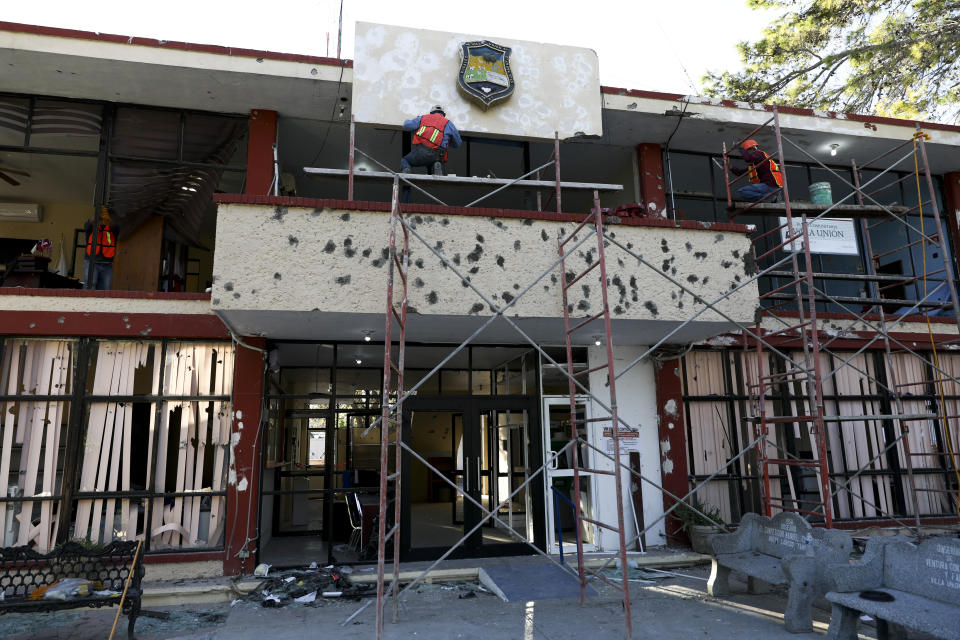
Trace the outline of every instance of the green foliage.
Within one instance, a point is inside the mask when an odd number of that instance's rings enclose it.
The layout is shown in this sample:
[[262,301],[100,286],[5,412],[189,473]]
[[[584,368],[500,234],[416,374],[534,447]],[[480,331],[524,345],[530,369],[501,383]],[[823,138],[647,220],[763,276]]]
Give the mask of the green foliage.
[[704,79],[709,96],[754,102],[776,102],[819,109],[954,121],[960,118],[960,0],[746,0],[751,8],[776,10],[780,15],[763,31],[760,40],[740,42],[738,46],[745,67],[739,72],[708,73]]
[[723,523],[721,512],[718,508],[706,505],[700,502],[693,496],[689,502],[681,502],[673,513],[681,522],[680,530],[685,531],[694,526],[716,526]]

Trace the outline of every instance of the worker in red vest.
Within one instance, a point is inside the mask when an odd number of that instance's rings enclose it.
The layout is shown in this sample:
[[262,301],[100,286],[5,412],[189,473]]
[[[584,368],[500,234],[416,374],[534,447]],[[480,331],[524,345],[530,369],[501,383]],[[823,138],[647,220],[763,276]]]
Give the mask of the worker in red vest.
[[[443,106],[435,105],[429,113],[412,119],[406,120],[403,125],[404,130],[413,132],[411,152],[402,157],[401,164],[401,172],[408,173],[415,167],[427,167],[435,175],[443,175],[443,166],[447,160],[447,151],[449,147],[459,147],[462,142],[460,134],[454,124],[446,118]],[[410,190],[406,185],[403,189],[403,201],[408,202]]]
[[112,284],[113,270],[113,261],[117,251],[117,238],[118,228],[112,224],[112,217],[107,207],[101,207],[99,223],[94,216],[84,224],[84,230],[86,237],[86,243],[83,278],[88,281],[85,289],[109,290]]
[[737,189],[737,199],[753,202],[760,200],[772,192],[779,190],[783,187],[783,174],[776,162],[765,152],[761,150],[757,142],[753,139],[744,141],[741,147],[741,155],[748,164],[747,169],[737,168],[731,168],[736,175],[748,174],[750,183]]

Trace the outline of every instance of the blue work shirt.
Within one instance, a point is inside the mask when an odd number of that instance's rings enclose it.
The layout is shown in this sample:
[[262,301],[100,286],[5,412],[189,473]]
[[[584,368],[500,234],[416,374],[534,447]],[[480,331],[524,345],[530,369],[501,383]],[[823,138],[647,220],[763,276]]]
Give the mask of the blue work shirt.
[[[448,120],[445,126],[443,138],[442,142],[440,146],[445,149],[449,147],[457,148],[463,143],[459,132],[452,121]],[[422,115],[412,119],[406,120],[403,125],[403,130],[414,132],[420,127],[420,122]]]

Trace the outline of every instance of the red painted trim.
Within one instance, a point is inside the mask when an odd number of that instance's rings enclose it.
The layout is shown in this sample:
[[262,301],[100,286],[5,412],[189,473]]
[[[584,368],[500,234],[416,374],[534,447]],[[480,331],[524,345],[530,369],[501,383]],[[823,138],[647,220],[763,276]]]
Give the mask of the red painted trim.
[[[339,211],[345,210],[360,211],[390,212],[390,202],[352,201],[346,200],[244,195],[238,194],[214,194],[214,201],[218,204],[239,204],[281,207],[295,207],[315,209],[326,208]],[[562,213],[507,209],[408,204],[402,206],[405,214],[449,215],[541,220],[557,222],[582,222],[584,213]],[[735,233],[752,233],[751,229],[747,225],[716,222],[679,221],[657,218],[642,219],[636,218],[624,218],[614,226],[674,228],[697,230],[706,230]]]
[[145,299],[156,300],[210,300],[211,293],[169,292],[123,291],[125,290],[110,291],[73,289],[56,289],[9,287],[0,287],[0,295],[18,295],[52,297],[101,298]]
[[174,41],[165,41],[156,39],[112,34],[98,33],[87,31],[0,21],[0,31],[85,40],[139,46],[249,58],[287,61],[338,67],[353,67],[353,60],[296,54],[273,52],[251,49]]
[[[238,575],[252,573],[256,563],[259,536],[257,519],[260,485],[260,449],[262,442],[258,437],[260,429],[262,399],[264,391],[264,353],[238,345],[236,351],[233,390],[233,407],[234,415],[230,434],[239,434],[239,440],[234,448],[231,460],[230,475],[237,479],[227,486],[227,512],[228,516],[225,540],[224,575]],[[262,349],[266,347],[265,338],[245,337],[244,343]],[[250,554],[245,559],[237,556],[242,550]],[[243,490],[238,489],[241,482],[244,486]]]
[[224,551],[197,551],[195,552],[171,553],[149,553],[145,554],[143,560],[144,564],[159,564],[191,562],[215,560],[219,561],[224,559]]
[[[687,449],[683,396],[682,368],[680,360],[670,360],[655,366],[655,378],[660,450],[662,488],[678,496],[685,496],[689,490],[688,468],[686,455]],[[665,525],[667,546],[683,546],[687,535],[680,529],[682,522],[671,514],[666,519]],[[673,506],[676,501],[664,491],[662,500],[665,510]],[[668,403],[675,407],[672,413],[668,411]],[[672,461],[672,469],[668,474],[666,470]]]
[[251,111],[249,119],[249,134],[245,194],[254,195],[269,194],[274,172],[273,159],[273,146],[277,139],[277,119],[278,115],[276,111],[260,109]]
[[[831,339],[828,348],[832,352],[860,350],[868,340],[872,338],[875,334],[861,333],[859,339]],[[930,340],[928,334],[906,334],[890,336],[915,351],[924,352],[929,350]],[[802,345],[798,339],[782,339],[778,336],[767,340],[767,344],[778,348],[801,349]],[[959,339],[957,335],[947,336],[934,334],[934,338],[939,346],[950,338],[955,342]],[[866,351],[883,350],[883,344],[881,340],[876,340]],[[755,340],[748,339],[748,345],[755,346]],[[895,352],[898,347],[895,343],[891,343],[891,347]],[[950,353],[953,351],[941,351],[941,353]]]
[[[818,311],[817,314],[818,319],[854,320],[859,318],[851,314],[832,312],[822,312]],[[929,318],[931,324],[956,324],[956,321],[952,318],[934,316]],[[798,318],[800,313],[793,311],[772,311],[766,313],[780,317]],[[924,316],[919,314],[907,315],[902,322],[925,322]],[[880,322],[881,316],[874,314],[870,314],[862,317],[870,322]],[[886,319],[889,322],[892,318],[888,315]]]
[[813,109],[760,103],[748,103],[748,108],[741,107],[745,103],[731,100],[712,99],[700,96],[692,96],[676,93],[668,93],[655,91],[627,89],[605,86],[601,86],[601,93],[652,99],[674,102],[693,99],[697,103],[748,110],[760,110],[768,112],[772,112],[774,105],[783,114],[819,117],[827,119],[846,120],[864,123],[868,129],[870,125],[881,124],[914,128],[918,124],[925,129],[960,132],[960,126],[915,120],[910,120],[863,114],[836,112],[832,111],[817,113]]
[[666,192],[663,177],[663,154],[659,144],[651,143],[643,143],[637,146],[637,153],[642,204],[645,211],[657,212],[666,217]]
[[126,338],[184,338],[225,339],[230,337],[229,332],[218,317],[212,314],[115,313],[40,311],[8,311],[0,311],[0,335]]

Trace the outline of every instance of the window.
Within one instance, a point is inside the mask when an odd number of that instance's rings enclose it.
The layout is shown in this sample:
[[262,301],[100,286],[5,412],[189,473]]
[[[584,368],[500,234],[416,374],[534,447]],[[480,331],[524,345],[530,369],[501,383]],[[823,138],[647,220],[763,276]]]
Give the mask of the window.
[[[813,253],[810,267],[813,272],[861,275],[869,274],[868,245],[877,260],[877,273],[883,275],[904,275],[903,281],[886,280],[875,287],[868,282],[855,280],[817,279],[815,285],[823,296],[843,299],[837,302],[820,301],[817,310],[844,313],[860,313],[864,307],[855,299],[878,296],[890,299],[913,301],[923,299],[923,274],[927,273],[927,290],[933,300],[947,301],[944,273],[945,265],[953,265],[951,258],[929,242],[924,246],[921,239],[937,235],[931,206],[927,204],[922,218],[915,212],[907,217],[906,224],[894,221],[868,220],[869,246],[858,218],[855,223],[860,256]],[[713,160],[720,161],[721,157],[687,152],[671,152],[668,157],[671,165],[673,193],[667,204],[672,202],[677,219],[713,222],[732,222],[757,226],[757,235],[771,231],[780,224],[777,217],[754,215],[728,218],[726,190],[723,169]],[[813,164],[791,163],[786,166],[786,176],[792,203],[808,200],[809,185],[819,182],[830,182],[833,201],[857,205],[852,192],[853,175],[849,168],[832,167],[833,173]],[[861,181],[870,197],[864,197],[865,204],[899,205],[915,206],[920,198],[929,202],[925,181],[921,181],[919,196],[915,180],[906,172],[866,170],[862,172]],[[759,283],[761,293],[789,284],[791,278],[763,277]],[[771,233],[756,245],[759,253],[780,244],[780,233]],[[786,291],[777,294],[784,298],[764,299],[766,305],[780,305],[785,311],[795,307],[792,301],[784,300],[793,293]],[[910,307],[902,303],[888,305],[887,312],[904,314]],[[942,190],[938,177],[935,181],[936,197],[942,211]],[[799,255],[800,268],[805,270],[804,257]]]
[[[60,499],[20,500],[19,508],[32,510],[16,521],[38,522],[39,526],[16,530],[12,544],[30,544],[43,552],[59,541],[82,539],[95,544],[143,538],[148,551],[221,547],[226,523],[226,488],[231,430],[231,398],[234,350],[230,342],[50,340],[6,339],[0,345],[0,410],[14,420],[4,420],[3,458],[20,461],[19,485],[25,496],[64,496]],[[9,478],[2,478],[4,490],[0,501],[6,502]],[[70,409],[81,402],[81,412]]]

